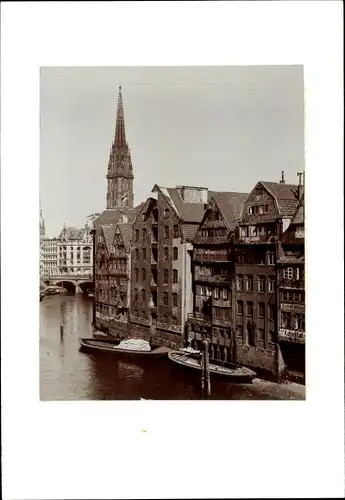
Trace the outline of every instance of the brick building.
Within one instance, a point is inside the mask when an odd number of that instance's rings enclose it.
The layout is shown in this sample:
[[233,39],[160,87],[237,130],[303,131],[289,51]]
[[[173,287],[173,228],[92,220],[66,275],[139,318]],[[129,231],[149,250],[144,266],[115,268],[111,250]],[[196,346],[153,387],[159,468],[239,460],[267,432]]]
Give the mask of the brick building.
[[149,338],[161,344],[174,347],[183,345],[185,337],[185,325],[188,315],[193,309],[192,280],[191,262],[192,256],[192,241],[202,219],[208,200],[208,189],[199,187],[181,186],[174,188],[166,188],[155,185],[150,198],[144,204],[133,225],[131,297],[130,313],[131,333],[133,337]]
[[95,282],[95,316],[94,325],[96,329],[101,330],[115,337],[122,335],[127,336],[128,330],[128,314],[130,295],[130,260],[131,256],[130,251],[130,242],[132,231],[132,223],[121,222],[114,226],[110,226],[103,225],[99,230],[96,245],[96,250],[95,257],[96,261]]
[[277,264],[278,286],[278,339],[280,348],[287,372],[300,378],[304,378],[305,372],[305,292],[304,227],[304,198],[303,187],[300,186],[301,195],[299,204],[290,225],[282,235]]
[[295,214],[298,201],[296,185],[286,184],[283,177],[280,183],[268,182],[258,182],[243,204],[241,214],[238,223],[239,227],[235,253],[236,298],[237,356],[237,361],[250,366],[275,373],[280,371],[283,364],[277,338],[277,270],[276,266],[278,243],[281,236],[289,225]]
[[194,299],[193,310],[188,319],[188,335],[193,347],[201,349],[202,330],[206,327],[210,336],[210,355],[212,359],[218,359],[226,361],[235,360],[236,356],[236,349],[234,331],[236,309],[235,305],[234,252],[234,237],[236,225],[236,221],[239,217],[242,205],[248,194],[226,193],[212,193],[208,208],[199,227],[193,242],[193,295]]

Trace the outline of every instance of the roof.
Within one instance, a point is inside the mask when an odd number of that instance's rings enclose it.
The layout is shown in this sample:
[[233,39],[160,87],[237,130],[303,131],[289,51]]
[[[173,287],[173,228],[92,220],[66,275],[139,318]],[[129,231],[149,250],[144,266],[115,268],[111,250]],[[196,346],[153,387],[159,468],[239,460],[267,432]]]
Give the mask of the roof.
[[300,201],[294,216],[292,220],[292,224],[301,225],[305,224],[304,223],[304,195],[303,195]]
[[278,208],[280,216],[294,216],[298,202],[296,194],[299,186],[292,184],[281,183],[261,181],[260,182],[276,199],[278,204]]
[[65,237],[68,239],[80,239],[83,237],[84,229],[78,229],[74,227],[64,227],[60,233],[59,238]]
[[137,206],[133,208],[125,207],[120,207],[112,209],[106,209],[94,222],[94,226],[112,225],[116,225],[120,220],[122,215],[126,215],[128,218],[128,222],[132,222],[143,205],[143,202]]
[[102,226],[105,242],[108,250],[109,252],[113,243],[113,242],[115,231],[116,226],[108,225],[109,226],[103,225],[105,226]]
[[117,227],[120,229],[123,240],[125,247],[129,247],[131,242],[132,236],[132,232],[133,222],[131,223],[119,223]]
[[234,231],[237,219],[240,217],[241,211],[242,206],[248,196],[248,193],[224,192],[215,192],[211,194],[218,206],[230,231]]

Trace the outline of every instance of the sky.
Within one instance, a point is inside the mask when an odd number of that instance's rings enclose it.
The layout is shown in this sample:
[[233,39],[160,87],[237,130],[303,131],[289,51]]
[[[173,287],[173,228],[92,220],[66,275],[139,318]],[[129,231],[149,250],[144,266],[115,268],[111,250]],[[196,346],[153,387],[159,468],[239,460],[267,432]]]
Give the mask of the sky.
[[106,178],[109,153],[115,131],[118,85],[122,85],[126,134],[131,150],[134,175],[134,196],[136,205],[149,197],[154,184],[170,187],[178,185],[194,185],[206,187],[212,190],[250,192],[258,180],[279,181],[284,170],[286,183],[298,183],[297,172],[304,170],[304,90],[302,66],[258,66],[162,67],[41,67],[40,84],[40,196],[47,236],[57,236],[64,223],[82,228],[89,214],[103,211],[106,206]]

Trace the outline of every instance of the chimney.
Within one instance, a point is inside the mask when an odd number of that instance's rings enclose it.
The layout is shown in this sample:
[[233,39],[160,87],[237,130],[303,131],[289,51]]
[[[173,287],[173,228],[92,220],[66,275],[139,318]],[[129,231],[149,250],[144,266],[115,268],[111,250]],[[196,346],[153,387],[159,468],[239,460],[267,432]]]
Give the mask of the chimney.
[[282,177],[280,181],[281,184],[285,184],[284,171],[282,171]]
[[304,191],[304,172],[298,172],[297,175],[299,179],[298,188],[298,200],[300,200]]

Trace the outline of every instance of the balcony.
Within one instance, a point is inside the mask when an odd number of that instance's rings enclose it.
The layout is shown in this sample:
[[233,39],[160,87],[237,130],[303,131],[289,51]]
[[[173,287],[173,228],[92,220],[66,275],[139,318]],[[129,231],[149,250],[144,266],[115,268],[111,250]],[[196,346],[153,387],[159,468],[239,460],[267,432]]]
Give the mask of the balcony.
[[260,235],[258,236],[239,236],[238,243],[241,244],[265,244],[274,243],[278,240],[278,236],[274,235]]
[[293,330],[280,328],[278,335],[278,340],[280,341],[284,341],[303,344],[305,343],[305,331],[301,330]]
[[230,239],[228,235],[218,236],[212,237],[199,235],[195,237],[194,242],[194,243],[202,245],[219,245],[229,243]]
[[188,313],[188,315],[187,320],[192,323],[204,324],[211,325],[212,321],[212,320],[211,316],[200,313],[194,312],[192,313]]
[[195,275],[195,281],[210,283],[229,283],[231,282],[231,278],[228,274],[210,275],[204,275],[199,274]]
[[201,262],[220,262],[224,263],[228,262],[232,262],[230,255],[219,252],[216,252],[212,254],[208,253],[199,253],[195,252],[193,258],[194,261]]
[[305,289],[305,281],[303,280],[293,279],[285,278],[281,278],[279,281],[278,285],[280,288],[293,289]]

